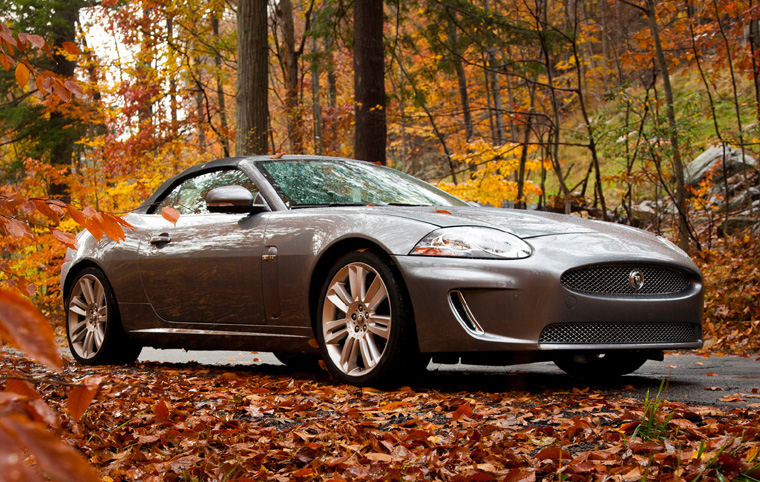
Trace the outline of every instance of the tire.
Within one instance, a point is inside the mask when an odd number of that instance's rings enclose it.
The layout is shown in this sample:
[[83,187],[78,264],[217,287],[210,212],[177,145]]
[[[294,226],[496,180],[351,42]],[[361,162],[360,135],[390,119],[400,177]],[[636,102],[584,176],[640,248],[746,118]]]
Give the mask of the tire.
[[272,352],[276,359],[288,367],[297,370],[313,372],[319,370],[319,356],[299,353]]
[[137,359],[142,347],[129,339],[122,327],[116,301],[111,287],[101,270],[89,266],[78,273],[66,296],[65,305],[67,338],[72,355],[79,362],[86,365],[114,363],[132,363]]
[[396,383],[390,379],[406,362],[419,358],[411,306],[401,283],[400,275],[395,272],[384,258],[369,250],[361,250],[348,253],[340,257],[329,271],[321,291],[317,313],[316,334],[322,355],[328,370],[332,376],[343,382],[356,385]]
[[558,357],[553,361],[557,366],[568,374],[574,377],[587,379],[606,378],[613,378],[634,372],[642,366],[647,360],[646,355],[635,352],[619,352],[591,353],[575,352]]

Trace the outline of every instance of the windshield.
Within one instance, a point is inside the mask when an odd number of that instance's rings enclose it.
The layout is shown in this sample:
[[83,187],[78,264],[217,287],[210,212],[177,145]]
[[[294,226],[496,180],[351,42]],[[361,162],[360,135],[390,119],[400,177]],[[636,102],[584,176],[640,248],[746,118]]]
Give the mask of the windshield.
[[335,160],[275,160],[271,161],[257,161],[256,165],[272,185],[286,204],[291,208],[329,206],[364,205],[465,206],[465,202],[411,176],[396,170],[361,161]]

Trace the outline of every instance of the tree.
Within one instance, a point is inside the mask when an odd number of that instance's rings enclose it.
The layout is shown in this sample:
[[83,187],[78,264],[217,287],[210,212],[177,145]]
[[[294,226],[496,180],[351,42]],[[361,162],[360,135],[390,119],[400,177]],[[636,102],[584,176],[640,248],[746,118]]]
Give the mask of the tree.
[[263,154],[267,152],[268,114],[268,57],[267,34],[267,0],[240,0],[238,7],[238,63],[237,108],[236,155]]
[[384,164],[386,163],[386,97],[384,81],[383,12],[383,0],[363,0],[354,3],[354,74],[355,122],[354,155],[357,159]]

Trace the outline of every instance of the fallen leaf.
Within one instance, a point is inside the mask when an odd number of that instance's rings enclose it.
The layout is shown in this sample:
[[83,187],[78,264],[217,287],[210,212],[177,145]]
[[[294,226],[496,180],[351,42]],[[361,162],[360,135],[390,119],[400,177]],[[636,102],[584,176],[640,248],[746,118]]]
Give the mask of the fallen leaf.
[[162,217],[176,226],[176,224],[181,214],[178,210],[174,208],[169,206],[162,207],[161,213]]
[[82,416],[94,398],[103,379],[98,376],[90,376],[77,385],[71,388],[67,401],[67,409],[73,420],[79,422]]

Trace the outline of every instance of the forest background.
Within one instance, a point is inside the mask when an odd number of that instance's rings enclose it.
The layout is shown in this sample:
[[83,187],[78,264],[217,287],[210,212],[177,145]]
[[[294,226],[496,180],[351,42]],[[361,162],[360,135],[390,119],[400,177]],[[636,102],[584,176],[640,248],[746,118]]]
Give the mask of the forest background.
[[[74,234],[84,226],[98,237],[122,238],[129,225],[118,216],[139,205],[163,180],[189,166],[225,155],[308,153],[350,157],[385,164],[425,179],[465,199],[495,206],[550,210],[629,224],[666,236],[692,255],[706,276],[705,352],[747,354],[760,352],[760,221],[760,176],[755,159],[760,151],[760,4],[752,0],[387,0],[0,0],[0,250],[0,337],[54,370],[64,367],[47,317],[61,332],[62,306],[58,282],[64,250],[76,244]],[[22,442],[49,478],[98,479],[81,457],[30,420],[42,422],[86,445],[79,422],[102,382],[99,377],[53,382],[8,372],[3,362],[0,398],[0,436]],[[37,395],[30,382],[45,386],[47,399],[63,403],[57,387],[68,385],[69,426]],[[728,162],[711,163],[696,177],[684,167],[710,147]],[[162,400],[152,406],[145,429],[167,426],[173,413]],[[453,421],[472,411],[470,404],[455,398]],[[746,463],[756,463],[760,446],[746,446]],[[148,445],[160,439],[152,432],[137,442]],[[105,464],[96,454],[89,448],[90,463]],[[217,383],[239,383],[225,373]],[[715,425],[715,447],[725,430]],[[24,472],[22,452],[13,468]],[[390,456],[372,452],[374,463]],[[6,450],[16,450],[17,442],[2,443]],[[146,464],[137,457],[133,471]]]

